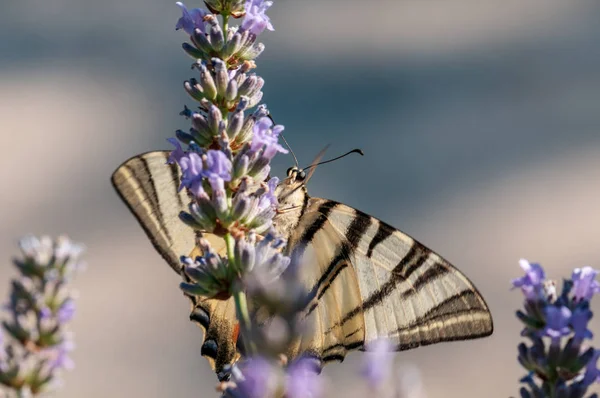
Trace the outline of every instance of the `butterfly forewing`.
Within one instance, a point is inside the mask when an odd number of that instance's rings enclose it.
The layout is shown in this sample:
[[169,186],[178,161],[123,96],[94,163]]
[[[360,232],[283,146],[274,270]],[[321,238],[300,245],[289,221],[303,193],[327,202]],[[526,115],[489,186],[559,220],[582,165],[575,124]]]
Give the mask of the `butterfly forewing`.
[[[125,162],[113,173],[112,182],[116,190],[140,223],[155,248],[176,272],[185,276],[181,271],[180,255],[188,255],[193,258],[202,253],[196,244],[196,236],[193,230],[179,220],[179,212],[188,210],[190,199],[184,190],[179,190],[180,172],[176,164],[167,164],[169,151],[158,151],[143,154],[132,158]],[[201,349],[202,353],[217,372],[221,372],[224,366],[233,362],[238,356],[234,339],[236,321],[233,300],[224,301],[204,299],[188,296],[192,304],[191,319],[204,330],[204,339]],[[204,234],[204,238],[209,240],[214,251],[223,254],[225,250],[224,240],[212,234]]]
[[180,173],[176,164],[166,164],[169,152],[163,151],[146,153],[132,158],[125,162],[113,173],[112,182],[118,193],[144,229],[156,249],[176,272],[180,271],[181,264],[179,259],[182,254],[190,253],[195,246],[195,235],[193,230],[179,220],[179,213],[183,210],[187,210],[190,200],[184,190],[178,190]]

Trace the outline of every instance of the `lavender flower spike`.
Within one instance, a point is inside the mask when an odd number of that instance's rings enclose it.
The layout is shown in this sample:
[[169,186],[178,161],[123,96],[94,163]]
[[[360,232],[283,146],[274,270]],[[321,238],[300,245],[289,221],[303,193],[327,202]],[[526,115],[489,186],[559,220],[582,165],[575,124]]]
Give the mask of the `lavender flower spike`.
[[205,10],[196,8],[189,10],[187,8],[182,2],[177,2],[176,5],[180,7],[182,11],[182,16],[177,22],[176,26],[176,30],[183,29],[188,35],[192,35],[195,29],[200,29],[201,33],[205,33],[204,21],[204,17],[208,14]]
[[0,338],[0,383],[18,396],[37,395],[52,390],[60,381],[60,371],[73,368],[73,362],[68,356],[74,345],[66,326],[75,313],[74,297],[67,285],[76,272],[82,269],[82,263],[77,259],[84,248],[63,237],[53,241],[47,237],[39,238],[31,236],[20,241],[23,258],[13,261],[22,275],[13,281],[9,304],[5,307],[9,318],[3,322],[4,336],[11,339]]
[[544,294],[544,288],[548,283],[543,270],[539,264],[531,264],[523,260],[519,263],[527,275],[513,281],[514,287],[520,287],[525,295],[524,309],[516,312],[517,316],[524,325],[521,335],[529,339],[527,343],[523,342],[518,345],[518,361],[528,373],[520,381],[526,385],[519,390],[522,398],[536,397],[597,398],[597,394],[586,395],[587,389],[598,380],[599,372],[596,366],[599,352],[586,341],[592,339],[593,335],[588,326],[593,315],[589,308],[591,298],[598,288],[595,277],[599,272],[588,267],[574,270],[571,280],[565,280],[561,293],[558,297],[554,294]]

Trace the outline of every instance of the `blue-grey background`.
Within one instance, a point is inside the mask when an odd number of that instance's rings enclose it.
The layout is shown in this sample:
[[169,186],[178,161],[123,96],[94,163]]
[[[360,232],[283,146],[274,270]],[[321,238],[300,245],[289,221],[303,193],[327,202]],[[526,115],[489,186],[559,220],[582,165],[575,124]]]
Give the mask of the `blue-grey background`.
[[[307,164],[326,143],[332,156],[360,146],[366,157],[352,157],[319,168],[309,187],[311,194],[339,200],[383,219],[429,245],[459,267],[477,284],[492,309],[496,330],[492,338],[432,346],[396,355],[401,375],[417,367],[426,393],[412,397],[505,397],[518,392],[517,380],[522,374],[515,360],[520,327],[513,315],[521,300],[519,292],[509,292],[510,279],[520,275],[518,260],[522,257],[543,262],[550,276],[558,280],[579,265],[600,266],[600,7],[597,2],[553,0],[503,1],[459,0],[276,0],[270,14],[277,31],[261,36],[268,49],[258,60],[258,73],[266,79],[264,98],[301,162]],[[125,159],[140,152],[167,147],[165,139],[187,124],[177,113],[190,102],[180,83],[191,76],[190,60],[179,48],[186,35],[173,29],[180,12],[172,1],[154,0],[0,0],[0,129],[4,143],[0,166],[0,247],[5,265],[0,268],[0,294],[5,295],[17,237],[26,233],[66,234],[87,244],[88,271],[77,280],[79,312],[73,325],[78,347],[73,356],[78,365],[57,397],[213,396],[215,380],[200,352],[200,331],[187,320],[189,305],[177,290],[178,278],[161,260],[109,185],[110,174]],[[331,396],[366,396],[355,378],[364,354],[351,354],[345,363],[327,368]],[[291,163],[290,157],[279,157],[275,170],[281,175]]]

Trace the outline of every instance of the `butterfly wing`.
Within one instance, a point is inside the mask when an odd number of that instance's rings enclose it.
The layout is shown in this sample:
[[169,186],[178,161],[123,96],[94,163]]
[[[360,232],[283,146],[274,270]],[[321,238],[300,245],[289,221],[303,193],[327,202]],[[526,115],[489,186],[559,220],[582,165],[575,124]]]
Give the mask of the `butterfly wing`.
[[[313,326],[313,333],[305,338],[290,354],[294,355],[305,349],[323,361],[342,360],[349,349],[362,349],[368,343],[381,338],[389,339],[399,351],[444,341],[463,340],[491,335],[493,328],[491,315],[483,298],[467,277],[441,257],[407,235],[377,219],[345,205],[324,199],[311,198],[290,241],[292,259],[301,262],[302,277],[312,300],[307,309],[307,315]],[[311,263],[319,266],[303,266]]]
[[[179,212],[187,210],[191,200],[185,190],[179,190],[180,172],[176,164],[167,164],[169,151],[157,151],[143,154],[132,158],[122,164],[112,175],[112,183],[122,199],[140,223],[155,248],[177,273],[185,277],[181,270],[180,255],[188,255],[193,258],[202,253],[196,244],[196,236],[193,230],[179,220]],[[198,299],[192,296],[187,296],[192,304],[190,319],[199,325],[205,332],[201,352],[208,360],[212,368],[218,373],[222,371],[224,366],[233,362],[239,357],[234,337],[237,333],[234,300],[222,300]],[[224,240],[212,234],[204,234],[216,252],[222,253],[226,250]]]
[[[348,350],[359,349],[377,338],[389,338],[401,350],[443,341],[460,340],[486,336],[492,333],[492,319],[486,304],[477,290],[467,278],[445,260],[405,234],[378,220],[347,206],[328,200],[311,198],[300,217],[298,224],[289,236],[288,249],[294,259],[308,265],[301,268],[301,277],[312,298],[305,312],[314,329],[291,347],[288,354],[292,358],[300,354],[311,354],[325,362],[343,359]],[[177,165],[167,165],[168,151],[146,153],[128,160],[115,171],[111,179],[118,193],[139,221],[156,249],[177,273],[181,274],[179,255],[186,253],[193,257],[200,254],[193,231],[179,220],[179,213],[186,210],[190,200],[184,190],[178,191],[180,173]],[[192,303],[191,319],[205,331],[202,352],[219,376],[224,367],[240,358],[236,346],[237,327],[233,302],[188,297]],[[205,234],[215,249],[222,252],[225,244],[219,237]]]

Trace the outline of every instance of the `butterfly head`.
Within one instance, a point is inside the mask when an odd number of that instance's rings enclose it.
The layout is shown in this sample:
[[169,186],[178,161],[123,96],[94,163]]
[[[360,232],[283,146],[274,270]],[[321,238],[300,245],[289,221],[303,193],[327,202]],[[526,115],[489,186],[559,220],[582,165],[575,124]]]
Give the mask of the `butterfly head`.
[[304,206],[308,199],[308,195],[305,186],[306,181],[308,180],[306,172],[295,166],[288,169],[287,176],[277,187],[275,193],[278,200],[278,207],[277,214],[273,220],[278,230],[283,236],[287,237],[291,231],[297,224],[302,212]]
[[306,179],[307,175],[305,171],[296,166],[293,166],[288,169],[286,175],[287,173],[287,177],[286,180],[290,179],[290,183],[303,183]]

